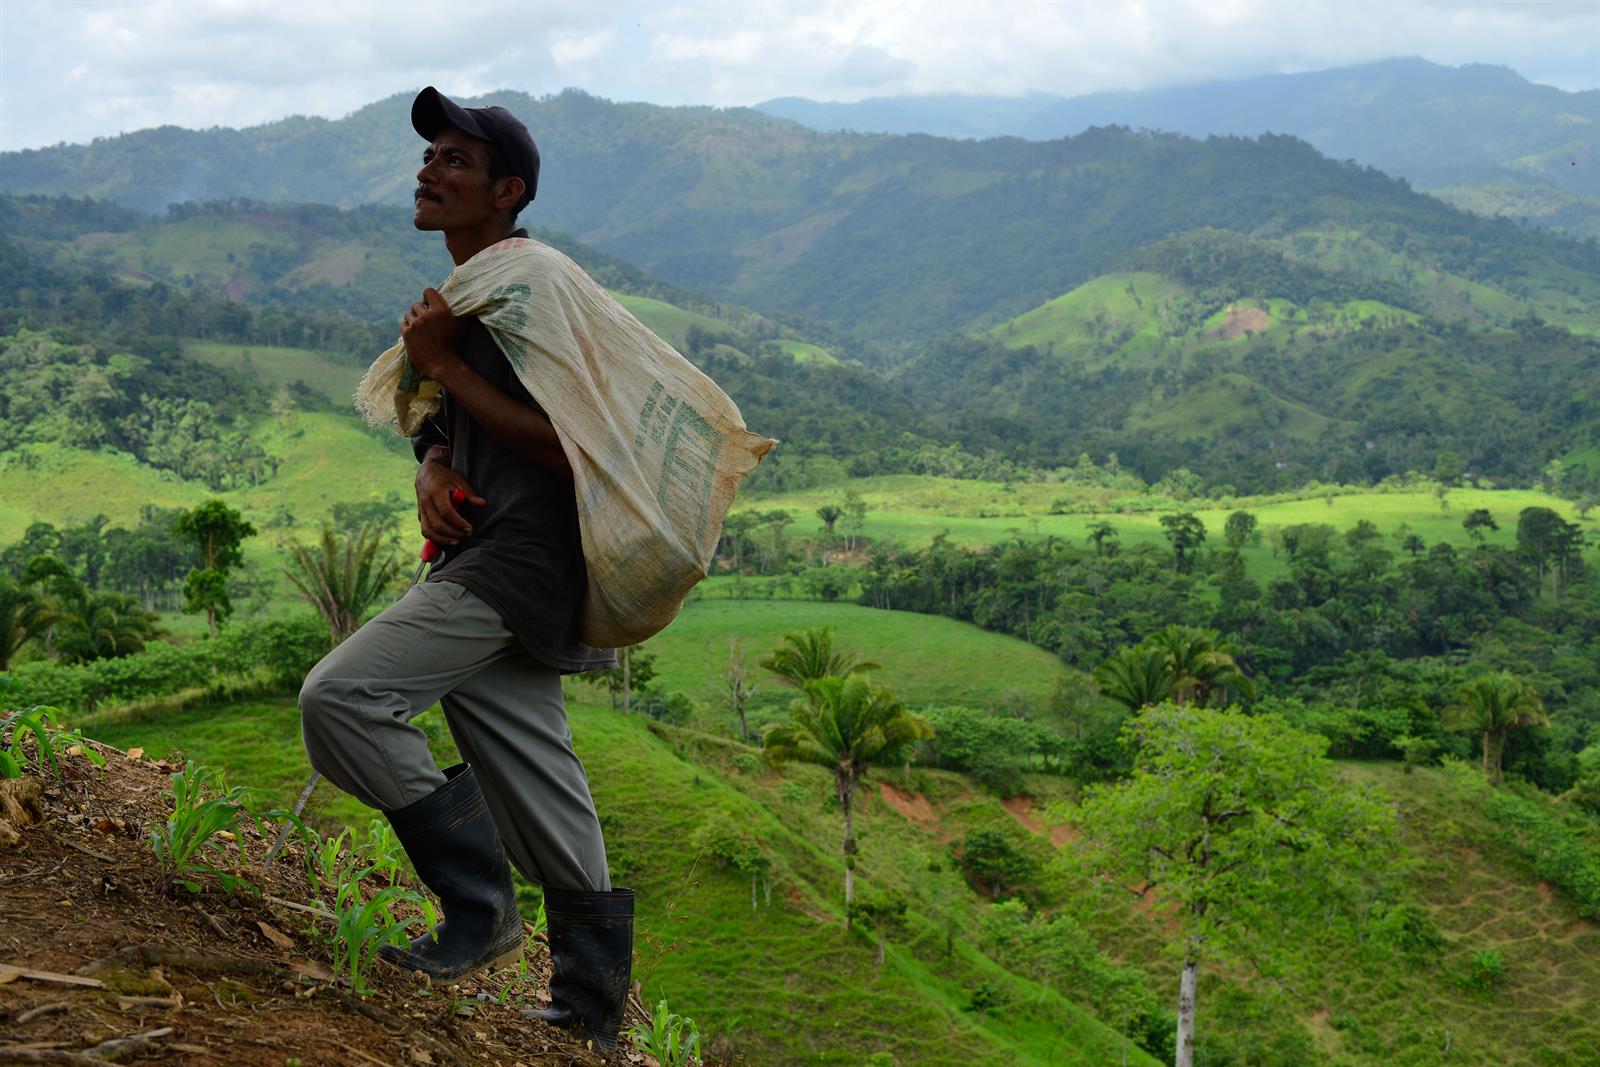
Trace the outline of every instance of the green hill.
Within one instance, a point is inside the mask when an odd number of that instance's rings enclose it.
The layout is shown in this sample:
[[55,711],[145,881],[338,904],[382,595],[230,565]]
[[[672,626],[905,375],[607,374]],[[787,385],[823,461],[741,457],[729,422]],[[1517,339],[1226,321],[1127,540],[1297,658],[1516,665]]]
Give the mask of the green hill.
[[1459,206],[1488,215],[1528,218],[1582,235],[1600,235],[1600,187],[1593,178],[1595,131],[1600,125],[1600,92],[1569,92],[1530,82],[1507,68],[1478,64],[1449,67],[1414,58],[1395,58],[1356,66],[1131,92],[1110,92],[1067,98],[1040,92],[1017,98],[948,95],[876,98],[845,104],[789,98],[759,103],[758,110],[818,129],[966,137],[1017,136],[1044,140],[1073,135],[1091,126],[1112,124],[1172,131],[1196,137],[1280,132],[1302,137],[1333,159],[1351,158],[1407,180]]
[[[1071,807],[1047,808],[1069,795],[1062,780],[1032,776],[1026,794],[1003,803],[961,776],[935,770],[883,771],[864,789],[857,809],[858,879],[868,892],[897,892],[909,902],[906,928],[892,937],[883,966],[874,966],[871,938],[843,934],[837,816],[822,803],[831,789],[821,768],[764,769],[746,747],[715,736],[657,725],[578,701],[569,715],[607,826],[614,876],[640,890],[639,977],[647,1002],[663,995],[717,1038],[712,1050],[753,1063],[861,1062],[878,1053],[895,1063],[1072,1064],[1155,1063],[1118,1032],[1127,1021],[1095,1018],[1081,1006],[1092,988],[1023,977],[1039,964],[991,936],[992,906],[965,884],[947,861],[947,844],[977,830],[996,831],[1040,858],[1076,847],[1072,834],[1055,826]],[[1403,951],[1331,933],[1312,946],[1281,946],[1260,968],[1202,975],[1201,1047],[1212,1061],[1334,1065],[1458,1063],[1516,1067],[1588,1062],[1600,1047],[1600,1033],[1585,1007],[1600,978],[1600,927],[1580,917],[1564,891],[1542,882],[1490,812],[1488,791],[1470,776],[1377,763],[1346,763],[1345,782],[1398,807],[1412,874],[1391,887],[1389,905],[1407,907],[1423,947]],[[263,788],[263,802],[291,798],[303,775],[294,704],[284,700],[162,714],[156,719],[83,719],[91,735],[160,755],[171,749],[228,768],[231,780]],[[1168,1011],[1178,987],[1161,912],[1109,887],[1050,873],[1037,883],[1035,923],[1068,913],[1083,930],[1052,950],[1122,966]],[[722,869],[707,850],[718,833],[759,849],[771,861],[772,896],[738,869]],[[312,806],[320,822],[364,824],[369,813],[323,786]],[[961,658],[973,682],[992,677],[988,658],[975,646]],[[1489,986],[1476,985],[1474,961],[1485,953],[1498,961]],[[899,665],[912,674],[931,661],[903,651]],[[980,985],[993,1010],[972,1008]],[[440,759],[455,758],[440,729]]]
[[[1276,240],[1320,230],[1354,231],[1386,248],[1482,284],[1501,278],[1523,285],[1550,266],[1593,278],[1600,269],[1592,248],[1461,212],[1368,168],[1332,161],[1291,136],[1192,138],[1101,126],[1062,140],[960,142],[920,136],[822,134],[745,109],[671,108],[612,103],[570,90],[542,100],[507,91],[472,102],[506,105],[529,121],[551,166],[527,221],[556,228],[671,282],[747,303],[764,313],[805,315],[896,352],[954,329],[1006,319],[1106,272],[1141,246],[1205,225]],[[410,96],[402,93],[336,121],[294,119],[244,130],[148,130],[95,143],[0,155],[0,190],[91,195],[157,211],[176,199],[312,200],[344,206],[403,201],[418,147],[404,115]],[[354,255],[318,256],[305,278],[338,276],[352,267]]]

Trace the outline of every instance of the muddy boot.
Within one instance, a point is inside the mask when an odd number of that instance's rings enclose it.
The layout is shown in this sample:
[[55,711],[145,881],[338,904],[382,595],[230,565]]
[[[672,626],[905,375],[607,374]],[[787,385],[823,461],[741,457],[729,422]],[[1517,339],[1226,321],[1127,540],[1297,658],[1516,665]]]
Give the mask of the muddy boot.
[[408,947],[386,945],[379,949],[378,958],[405,970],[422,972],[433,982],[452,983],[480,971],[513,963],[523,950],[524,936],[508,862],[498,833],[469,765],[462,764],[446,769],[447,782],[425,798],[386,814],[422,882],[438,897],[445,918],[432,930],[413,940]]
[[631,984],[635,892],[629,889],[600,892],[566,891],[546,888],[545,907],[553,969],[549,987],[551,1003],[547,1009],[525,1009],[523,1014],[575,1033],[602,1051],[608,1051],[616,1044]]

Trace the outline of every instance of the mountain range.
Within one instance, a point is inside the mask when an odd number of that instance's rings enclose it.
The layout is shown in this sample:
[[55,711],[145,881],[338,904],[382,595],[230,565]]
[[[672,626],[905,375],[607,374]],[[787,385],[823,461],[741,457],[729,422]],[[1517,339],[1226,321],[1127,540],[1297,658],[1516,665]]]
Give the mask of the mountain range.
[[1021,97],[942,95],[872,98],[850,103],[821,102],[792,96],[756,104],[757,110],[819,129],[974,138],[1009,137],[1048,140],[1076,135],[1093,126],[1118,125],[1183,133],[1190,136],[1289,134],[1305,139],[1325,155],[1371,165],[1467,209],[1533,220],[1581,235],[1600,235],[1600,90],[1569,92],[1530,82],[1506,67],[1475,64],[1451,68],[1416,58],[1399,58],[1351,67],[1141,91],[1103,92],[1073,97],[1036,93]]

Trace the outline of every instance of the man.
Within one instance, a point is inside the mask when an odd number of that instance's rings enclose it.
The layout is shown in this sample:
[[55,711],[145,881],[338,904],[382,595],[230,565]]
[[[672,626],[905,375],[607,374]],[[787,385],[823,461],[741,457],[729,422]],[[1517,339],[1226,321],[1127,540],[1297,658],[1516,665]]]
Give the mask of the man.
[[[532,1014],[610,1047],[618,1032],[631,976],[633,892],[610,887],[603,836],[565,718],[560,675],[615,666],[615,655],[582,644],[576,621],[586,582],[571,470],[549,419],[476,317],[458,318],[431,287],[404,315],[401,335],[412,367],[443,390],[443,408],[411,438],[420,464],[415,484],[421,532],[443,550],[428,577],[315,666],[300,693],[305,747],[312,764],[334,783],[387,815],[421,878],[443,904],[444,921],[405,948],[385,947],[379,958],[444,984],[516,959],[525,943],[507,859],[544,891],[553,964],[550,1008]],[[527,237],[514,220],[536,193],[540,155],[525,126],[503,108],[462,108],[429,87],[414,100],[411,123],[427,144],[416,180],[414,226],[440,232],[457,267],[506,237]],[[438,700],[464,763],[442,771],[433,763],[423,732],[408,721]],[[452,490],[466,494],[465,505],[452,504]]]

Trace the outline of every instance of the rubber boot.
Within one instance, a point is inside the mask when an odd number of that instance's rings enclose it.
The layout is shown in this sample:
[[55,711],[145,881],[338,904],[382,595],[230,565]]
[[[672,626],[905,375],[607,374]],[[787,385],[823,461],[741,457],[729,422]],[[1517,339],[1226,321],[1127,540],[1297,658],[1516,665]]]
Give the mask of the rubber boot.
[[386,814],[422,882],[437,896],[445,917],[434,929],[412,940],[408,947],[384,945],[377,957],[409,972],[421,972],[433,982],[453,983],[478,972],[514,963],[524,948],[524,935],[509,867],[501,839],[470,767],[462,763],[446,770],[447,782],[425,798]]
[[616,1043],[631,985],[635,891],[628,889],[598,892],[554,890],[544,890],[548,938],[553,967],[549,987],[551,1006],[543,1009],[524,1009],[524,1014],[575,1033],[602,1051],[609,1051]]

